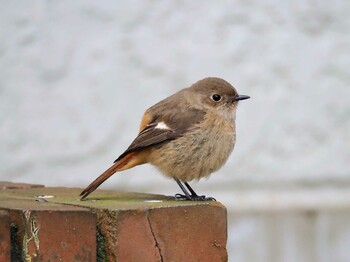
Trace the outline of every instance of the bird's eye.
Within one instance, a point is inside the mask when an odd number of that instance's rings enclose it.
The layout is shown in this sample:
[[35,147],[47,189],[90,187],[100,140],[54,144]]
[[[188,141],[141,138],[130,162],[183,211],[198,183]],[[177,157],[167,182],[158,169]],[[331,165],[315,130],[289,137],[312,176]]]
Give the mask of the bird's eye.
[[221,96],[218,94],[213,94],[215,95],[211,95],[213,96],[211,97],[213,101],[218,102],[221,100]]

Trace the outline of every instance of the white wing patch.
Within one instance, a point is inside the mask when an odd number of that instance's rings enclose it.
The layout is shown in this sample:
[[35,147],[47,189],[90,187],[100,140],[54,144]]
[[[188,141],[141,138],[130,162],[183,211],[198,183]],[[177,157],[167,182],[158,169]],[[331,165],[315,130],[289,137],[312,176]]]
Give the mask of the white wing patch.
[[170,129],[164,122],[160,122],[154,127],[158,129],[163,129],[170,130]]

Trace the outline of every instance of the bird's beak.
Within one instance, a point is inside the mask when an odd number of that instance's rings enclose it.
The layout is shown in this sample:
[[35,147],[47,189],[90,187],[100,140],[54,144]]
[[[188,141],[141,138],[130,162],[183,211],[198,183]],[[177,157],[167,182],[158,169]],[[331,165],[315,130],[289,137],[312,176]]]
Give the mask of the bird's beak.
[[244,95],[238,95],[234,97],[233,101],[236,101],[248,99],[250,98],[250,96]]

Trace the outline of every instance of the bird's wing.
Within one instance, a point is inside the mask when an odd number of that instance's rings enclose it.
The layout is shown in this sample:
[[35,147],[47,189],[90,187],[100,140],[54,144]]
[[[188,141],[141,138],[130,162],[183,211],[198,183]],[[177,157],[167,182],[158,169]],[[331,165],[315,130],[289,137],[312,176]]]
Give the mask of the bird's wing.
[[[204,118],[205,112],[194,108],[186,108],[186,110],[177,110],[176,108],[172,108],[172,110],[169,110],[160,114],[152,114],[152,110],[147,110],[145,114],[141,126],[145,126],[143,128],[125,152],[116,159],[115,162],[119,161],[121,159],[125,156],[132,152],[141,150],[150,146],[159,144],[167,142],[177,138],[181,136],[188,131],[194,129],[200,121]],[[144,119],[149,119],[146,123]]]

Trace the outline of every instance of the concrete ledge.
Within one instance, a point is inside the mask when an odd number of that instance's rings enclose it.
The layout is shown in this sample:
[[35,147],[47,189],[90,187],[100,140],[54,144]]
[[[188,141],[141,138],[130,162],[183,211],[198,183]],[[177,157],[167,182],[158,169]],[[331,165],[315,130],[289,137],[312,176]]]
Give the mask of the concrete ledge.
[[32,188],[0,190],[0,209],[4,210],[0,215],[0,219],[4,219],[9,222],[0,225],[0,235],[4,235],[8,242],[12,233],[11,245],[12,249],[11,260],[24,258],[43,261],[51,260],[56,261],[60,259],[67,261],[227,261],[226,243],[227,239],[227,227],[226,208],[218,202],[199,202],[175,201],[167,196],[131,193],[121,193],[100,190],[95,192],[92,197],[86,201],[79,201],[78,196],[81,189],[36,187]]

